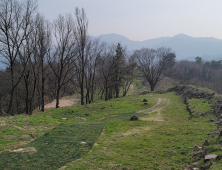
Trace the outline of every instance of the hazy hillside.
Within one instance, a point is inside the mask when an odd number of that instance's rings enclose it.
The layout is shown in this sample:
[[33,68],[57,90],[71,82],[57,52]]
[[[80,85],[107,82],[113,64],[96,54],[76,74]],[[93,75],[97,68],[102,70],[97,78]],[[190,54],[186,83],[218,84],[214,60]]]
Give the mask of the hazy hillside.
[[222,40],[213,38],[214,37],[206,37],[208,38],[202,37],[196,38],[183,34],[179,34],[173,37],[164,37],[153,39],[142,41],[136,41],[130,40],[127,38],[121,35],[115,34],[105,34],[100,36],[99,36],[102,41],[105,41],[109,43],[116,43],[120,42],[123,46],[127,46],[127,49],[131,51],[145,47],[152,48],[156,48],[164,46],[165,47],[171,47],[173,51],[175,51],[177,56],[177,60],[185,59],[192,60],[197,56],[200,56],[204,58],[204,60],[218,60],[222,59]]

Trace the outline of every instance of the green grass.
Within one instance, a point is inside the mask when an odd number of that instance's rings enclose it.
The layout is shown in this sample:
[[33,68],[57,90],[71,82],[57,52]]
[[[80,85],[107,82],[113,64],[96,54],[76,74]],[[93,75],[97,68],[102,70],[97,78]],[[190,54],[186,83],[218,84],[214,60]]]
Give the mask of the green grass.
[[[144,91],[146,87],[141,86],[141,80],[134,81],[134,88],[133,95],[123,98],[113,99],[106,102],[96,101],[89,105],[69,107],[49,110],[44,113],[39,113],[32,116],[22,115],[6,118],[1,118],[0,123],[0,169],[58,169],[64,165],[68,169],[117,169],[121,170],[125,169],[170,169],[184,169],[195,161],[190,157],[197,152],[189,147],[201,146],[206,139],[211,140],[214,145],[207,147],[208,153],[213,153],[222,154],[218,141],[221,139],[216,137],[213,140],[209,133],[216,128],[216,124],[209,121],[214,115],[210,115],[205,117],[191,119],[184,103],[181,98],[173,93],[161,94],[152,93],[141,96],[136,95],[140,91]],[[197,115],[210,109],[213,105],[201,99],[189,99],[189,104]],[[17,148],[32,147],[37,149],[37,153],[15,153],[8,151]],[[136,113],[136,111],[147,109],[156,104],[159,98],[163,98],[162,102],[157,107],[141,113]],[[139,118],[138,122],[129,120],[132,115],[137,115]],[[34,133],[37,137],[34,141],[28,134]],[[213,167],[218,168],[222,164],[215,161]],[[142,99],[148,99],[148,105],[144,105]],[[86,120],[75,119],[75,117],[85,117]],[[79,145],[82,141],[87,142],[87,145]],[[170,99],[170,104],[166,106],[168,99]],[[154,112],[147,115],[150,110]],[[162,107],[162,110],[155,110]],[[89,116],[84,115],[89,113]],[[201,162],[203,165],[203,158]]]
[[[205,139],[209,139],[208,133],[215,128],[209,121],[209,117],[205,117],[201,119],[190,119],[189,113],[186,111],[186,107],[180,98],[171,93],[170,94],[156,95],[158,97],[170,98],[171,104],[163,110],[161,115],[164,119],[164,121],[129,121],[128,119],[114,120],[110,120],[106,123],[105,130],[105,135],[100,137],[97,142],[99,146],[94,146],[91,152],[83,156],[81,160],[77,160],[67,165],[69,169],[184,169],[186,166],[194,161],[189,157],[196,152],[188,148],[202,145]],[[123,135],[129,131],[134,132],[137,128],[139,130],[135,133],[129,133],[129,135]],[[158,113],[154,113],[149,116],[154,116]]]
[[[73,160],[79,158],[90,150],[101,133],[103,129],[104,124],[100,122],[95,122],[89,123],[83,122],[85,123],[67,124],[61,124],[49,132],[44,134],[43,136],[33,141],[27,145],[23,146],[23,148],[30,147],[30,146],[36,148],[37,152],[35,153],[23,153],[5,152],[0,155],[0,167],[4,167],[5,170],[10,169],[49,169],[56,169]],[[86,145],[81,145],[80,142],[86,142]]]
[[186,100],[188,101],[190,108],[191,106],[192,111],[194,111],[193,115],[196,116],[198,116],[202,113],[206,112],[211,109],[212,109],[212,104],[209,103],[203,99],[199,99],[194,98]]

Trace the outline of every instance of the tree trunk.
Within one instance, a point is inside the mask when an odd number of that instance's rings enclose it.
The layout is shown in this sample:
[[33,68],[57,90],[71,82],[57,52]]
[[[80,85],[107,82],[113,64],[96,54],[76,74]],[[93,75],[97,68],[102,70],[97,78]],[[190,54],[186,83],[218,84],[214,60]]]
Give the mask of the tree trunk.
[[9,106],[7,112],[7,114],[9,114],[13,116],[14,115],[13,111],[11,114],[13,102],[14,92],[14,70],[12,68],[13,67],[11,63],[11,85],[10,99]]
[[41,99],[41,111],[44,112],[44,94],[45,96],[44,87],[45,80],[44,75],[44,61],[42,56],[41,58],[41,67],[42,71],[41,69],[42,75],[42,85],[41,90],[42,88]]
[[85,74],[84,63],[84,53],[83,51],[81,58],[82,56],[82,64],[81,62],[82,66],[82,70],[80,71],[82,71],[81,80],[81,105],[84,105],[84,78]]
[[44,112],[44,94],[45,96],[44,88],[44,84],[45,80],[43,77],[42,82],[42,88],[41,101],[41,111]]
[[58,87],[56,97],[56,108],[59,108],[59,99],[60,91],[60,87]]
[[[28,81],[28,77],[27,74],[25,80],[26,94],[26,114],[29,114],[30,108],[29,107],[29,103],[30,97],[29,94],[30,96],[29,92],[30,94],[29,89]],[[26,78],[27,78],[27,79],[26,80]]]
[[116,87],[116,98],[119,98],[119,88],[117,84]]
[[151,83],[150,84],[151,91],[154,91],[155,85]]

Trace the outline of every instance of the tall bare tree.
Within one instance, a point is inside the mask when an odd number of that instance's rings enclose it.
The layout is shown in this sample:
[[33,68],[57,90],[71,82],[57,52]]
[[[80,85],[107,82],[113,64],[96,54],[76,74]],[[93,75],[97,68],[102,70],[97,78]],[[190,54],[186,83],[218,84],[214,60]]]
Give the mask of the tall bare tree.
[[59,15],[59,16],[54,22],[54,35],[55,43],[54,48],[48,58],[49,64],[56,78],[56,82],[57,86],[56,91],[56,108],[59,108],[59,104],[60,92],[61,89],[71,78],[69,73],[73,70],[72,67],[72,63],[76,55],[75,45],[76,41],[73,34],[74,22],[73,18],[71,14],[67,14],[66,16]]
[[80,87],[81,101],[81,105],[85,104],[84,103],[84,89],[85,69],[87,61],[87,57],[89,49],[87,47],[87,43],[89,42],[89,38],[87,34],[88,24],[88,20],[86,16],[86,14],[83,8],[81,10],[78,8],[76,8],[75,13],[76,20],[74,32],[74,36],[76,41],[77,53],[77,59],[75,65],[77,74],[78,82],[78,86]]
[[46,61],[47,57],[47,55],[49,55],[51,48],[52,43],[51,36],[52,38],[51,31],[51,24],[47,21],[44,18],[44,17],[39,14],[36,17],[36,23],[35,21],[36,27],[35,33],[36,37],[36,47],[34,53],[34,55],[39,59],[37,59],[40,64],[39,65],[38,69],[40,69],[39,72],[41,72],[41,82],[39,79],[39,86],[41,83],[41,87],[39,91],[41,91],[41,111],[44,112],[44,107],[45,103],[44,99],[45,93],[45,81],[47,77],[48,73],[49,72],[45,72],[50,69],[48,69],[48,65]]

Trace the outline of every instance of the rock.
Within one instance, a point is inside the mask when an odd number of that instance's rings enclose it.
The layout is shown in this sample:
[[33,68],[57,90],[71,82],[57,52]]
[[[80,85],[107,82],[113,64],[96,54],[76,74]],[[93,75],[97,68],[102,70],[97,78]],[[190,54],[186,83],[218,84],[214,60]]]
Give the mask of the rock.
[[11,152],[21,152],[25,149],[21,148],[20,149],[16,149]]
[[33,147],[29,147],[28,151],[29,150],[31,152],[36,152],[36,149]]
[[199,170],[199,168],[194,168],[191,170]]
[[83,145],[88,144],[86,142],[82,142],[79,144]]
[[205,155],[205,156],[204,160],[207,161],[208,160],[217,158],[217,155],[215,154],[211,154],[209,155]]
[[35,137],[36,139],[36,135],[32,133],[27,134],[34,139]]
[[148,102],[148,100],[147,99],[143,99],[143,102]]
[[11,152],[36,152],[36,149],[33,147],[30,147],[26,148],[15,149]]
[[63,120],[67,120],[67,118],[62,118]]
[[210,119],[210,122],[214,122],[214,119]]
[[75,119],[86,120],[86,118],[80,117],[75,117]]
[[133,116],[129,119],[133,121],[134,120],[138,120],[139,118],[137,116]]
[[207,140],[206,139],[203,145],[205,146],[209,146],[210,144],[211,143]]

